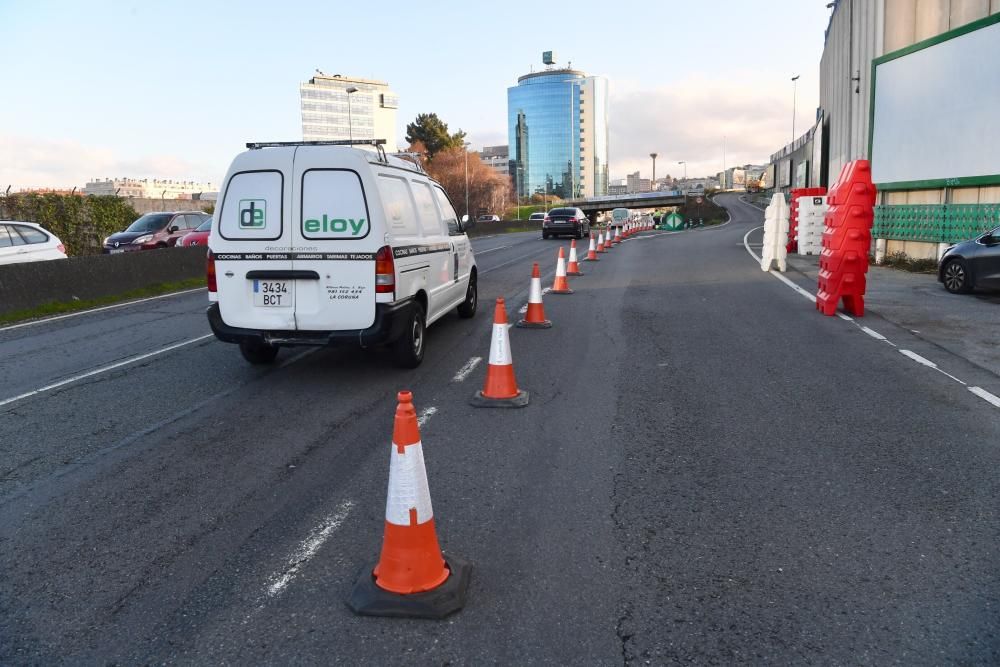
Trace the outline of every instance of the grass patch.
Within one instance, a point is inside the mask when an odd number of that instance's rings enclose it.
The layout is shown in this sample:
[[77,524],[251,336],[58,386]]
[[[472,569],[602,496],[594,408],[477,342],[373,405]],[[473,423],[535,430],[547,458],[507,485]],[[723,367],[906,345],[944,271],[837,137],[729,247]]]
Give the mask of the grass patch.
[[82,300],[76,299],[66,302],[50,302],[31,308],[0,314],[0,324],[9,324],[25,320],[34,319],[90,309],[136,299],[144,298],[206,286],[205,277],[195,277],[187,280],[159,283],[125,292],[117,295]]
[[936,274],[938,269],[938,261],[934,259],[915,259],[910,257],[903,252],[899,251],[886,255],[880,265],[896,269],[915,273],[932,274]]

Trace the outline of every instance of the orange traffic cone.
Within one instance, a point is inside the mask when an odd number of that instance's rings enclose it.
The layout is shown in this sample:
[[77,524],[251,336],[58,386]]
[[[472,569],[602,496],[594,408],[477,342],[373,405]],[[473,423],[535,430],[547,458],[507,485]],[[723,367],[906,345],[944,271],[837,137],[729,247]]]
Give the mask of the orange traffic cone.
[[560,247],[557,262],[557,266],[553,285],[550,291],[553,294],[572,294],[573,290],[569,286],[566,269],[566,264],[564,248]]
[[568,264],[566,271],[568,276],[580,276],[584,275],[580,270],[578,260],[576,245],[576,241],[572,239]]
[[529,401],[529,393],[518,389],[513,367],[508,328],[508,323],[504,300],[501,296],[496,303],[488,369],[483,389],[475,394],[471,400],[471,404],[476,407],[525,407]]
[[532,278],[531,278],[526,316],[518,322],[516,326],[523,328],[552,328],[552,323],[545,316],[542,298],[542,294],[539,267],[538,263],[533,263]]
[[596,249],[598,253],[605,253],[607,252],[605,244],[605,239],[603,231],[599,233],[597,248]]
[[465,603],[471,572],[471,564],[451,555],[445,560],[438,543],[417,418],[410,391],[400,391],[398,395],[390,457],[390,468],[382,550],[377,565],[362,572],[348,601],[349,607],[357,613],[366,615],[432,618],[442,618],[462,608]]
[[587,257],[587,261],[599,261],[599,258],[597,256],[597,248],[595,242],[595,238],[591,233],[589,241],[589,247]]
[[619,227],[620,228],[616,228],[614,240],[614,243],[617,244],[621,243],[621,228]]

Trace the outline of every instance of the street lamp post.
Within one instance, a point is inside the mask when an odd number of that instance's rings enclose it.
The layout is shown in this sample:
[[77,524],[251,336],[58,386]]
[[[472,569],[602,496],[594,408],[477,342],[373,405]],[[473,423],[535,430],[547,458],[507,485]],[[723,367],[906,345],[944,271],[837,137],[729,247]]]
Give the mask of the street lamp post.
[[797,86],[797,81],[800,77],[800,75],[796,75],[791,78],[791,80],[793,83],[793,103],[792,126],[792,142],[794,145],[795,137],[796,104]]
[[469,198],[469,184],[468,161],[468,149],[471,144],[468,142],[464,142],[463,146],[465,150],[465,194],[466,212],[467,220],[471,220]]
[[357,87],[351,86],[346,89],[347,99],[348,103],[349,131],[349,139],[353,142],[352,110],[351,109],[351,95],[359,90]]
[[652,158],[652,173],[651,186],[651,190],[655,190],[655,184],[656,180],[655,175],[655,164],[657,156],[657,153],[653,152],[655,153],[650,153],[650,157]]
[[680,161],[679,160],[678,165],[684,165],[684,179],[686,182],[687,178],[687,174],[686,161]]

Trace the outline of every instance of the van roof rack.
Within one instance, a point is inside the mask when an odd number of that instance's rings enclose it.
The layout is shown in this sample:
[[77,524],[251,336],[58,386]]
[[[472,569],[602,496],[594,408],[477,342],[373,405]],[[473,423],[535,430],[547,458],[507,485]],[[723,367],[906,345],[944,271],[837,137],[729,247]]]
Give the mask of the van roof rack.
[[357,140],[349,139],[347,140],[296,141],[284,142],[250,142],[246,143],[246,148],[252,150],[270,147],[315,146],[346,146],[365,145],[374,146],[379,154],[380,158],[385,159],[385,151],[383,146],[387,143],[385,139],[359,139]]

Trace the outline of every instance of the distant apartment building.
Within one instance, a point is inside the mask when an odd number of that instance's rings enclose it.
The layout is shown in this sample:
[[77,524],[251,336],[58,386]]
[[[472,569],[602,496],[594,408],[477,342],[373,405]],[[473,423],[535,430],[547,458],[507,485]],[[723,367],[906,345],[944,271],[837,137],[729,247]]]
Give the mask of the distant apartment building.
[[608,190],[608,195],[621,195],[628,194],[628,187],[625,179],[615,179],[609,183]]
[[651,181],[647,178],[641,178],[639,171],[629,174],[626,176],[627,192],[630,193],[642,193],[651,191]]
[[509,175],[509,149],[506,144],[501,146],[485,146],[480,153],[480,160],[496,172],[505,176]]
[[163,180],[157,179],[110,178],[89,181],[82,190],[84,195],[115,195],[125,198],[180,199],[210,198],[202,196],[211,193],[217,193],[217,187],[209,182],[201,183],[193,181]]
[[386,82],[339,75],[326,75],[317,71],[317,75],[300,85],[300,98],[303,141],[324,141],[354,139],[386,139],[386,151],[393,152],[397,151],[396,132],[396,118],[399,99]]

